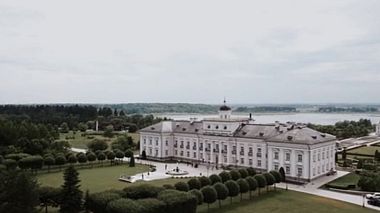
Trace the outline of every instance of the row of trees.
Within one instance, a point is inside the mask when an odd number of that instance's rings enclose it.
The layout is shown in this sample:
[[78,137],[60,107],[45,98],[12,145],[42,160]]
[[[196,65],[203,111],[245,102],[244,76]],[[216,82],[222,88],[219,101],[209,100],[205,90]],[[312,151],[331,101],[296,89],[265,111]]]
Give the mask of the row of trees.
[[103,151],[97,150],[96,152],[78,153],[77,154],[71,153],[59,153],[55,155],[51,154],[48,154],[44,156],[36,155],[31,155],[24,153],[12,154],[6,155],[4,159],[4,157],[0,156],[0,166],[3,165],[3,167],[9,170],[15,169],[17,167],[24,170],[31,170],[32,172],[36,172],[41,169],[45,166],[49,171],[52,166],[56,166],[60,167],[66,164],[74,165],[78,163],[81,164],[90,163],[91,167],[96,160],[102,164],[106,159],[112,164],[116,162],[121,162],[124,157],[129,157],[130,159],[129,165],[134,168],[135,164],[135,160],[132,151],[128,150],[124,152],[120,150],[108,151]]
[[338,122],[334,125],[322,125],[308,124],[308,128],[309,127],[318,131],[328,133],[337,136],[338,139],[342,139],[354,137],[359,137],[366,136],[371,132],[375,129],[374,128],[370,120],[368,119],[361,119],[358,121],[348,121]]

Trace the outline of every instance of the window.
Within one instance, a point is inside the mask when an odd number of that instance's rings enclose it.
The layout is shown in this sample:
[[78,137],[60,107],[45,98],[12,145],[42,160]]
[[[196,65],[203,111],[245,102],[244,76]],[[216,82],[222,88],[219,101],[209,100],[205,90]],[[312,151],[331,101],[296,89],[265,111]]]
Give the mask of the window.
[[165,143],[166,146],[168,146],[168,140],[166,140]]
[[144,137],[143,142],[145,145],[146,143],[146,139]]
[[209,129],[212,127],[209,125],[206,127]]
[[227,157],[224,157],[224,163],[227,163]]
[[279,165],[278,164],[274,164],[274,170],[277,171],[279,170]]
[[158,146],[158,139],[156,139],[156,146]]
[[303,171],[302,167],[298,167],[297,170],[297,176],[300,177],[302,176],[303,172]]
[[325,152],[322,152],[322,159],[325,159]]
[[316,170],[314,166],[313,168],[313,176],[317,175],[316,174]]
[[168,156],[168,150],[165,150],[165,156]]
[[155,156],[158,156],[158,150],[155,150]]
[[316,154],[314,152],[313,157],[313,162],[316,162]]
[[196,152],[193,153],[193,158],[196,158]]
[[216,124],[215,129],[219,129],[219,126],[217,125]]
[[182,150],[180,153],[180,156],[184,156],[182,155],[184,154]]
[[224,130],[227,130],[227,126],[224,126]]
[[243,164],[244,164],[244,158],[241,158],[241,159],[240,163]]
[[259,167],[263,166],[261,164],[261,160],[257,160],[257,166]]
[[274,159],[277,160],[279,159],[279,153],[278,152],[274,152]]
[[290,153],[286,153],[286,159],[284,160],[289,161],[290,161]]
[[290,174],[290,166],[286,166],[285,168],[285,172],[286,174]]
[[318,153],[318,161],[320,161],[320,153]]
[[298,162],[301,162],[301,164],[303,160],[302,159],[302,154],[298,154]]
[[257,148],[257,157],[261,158],[262,157],[261,148]]
[[152,155],[152,148],[149,148],[149,155]]
[[224,150],[227,150],[227,145],[224,145]]
[[252,163],[252,159],[249,159],[249,164],[251,167]]
[[190,153],[191,152],[187,151],[187,157],[190,157]]
[[200,153],[200,159],[204,160],[203,159],[203,153]]
[[149,139],[149,145],[152,145],[152,139]]
[[174,150],[175,155],[178,155],[178,151],[176,150]]

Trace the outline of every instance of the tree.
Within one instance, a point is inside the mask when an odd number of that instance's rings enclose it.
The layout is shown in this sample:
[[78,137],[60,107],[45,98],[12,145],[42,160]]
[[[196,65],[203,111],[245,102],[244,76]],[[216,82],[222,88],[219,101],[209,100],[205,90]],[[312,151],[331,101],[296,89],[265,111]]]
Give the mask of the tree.
[[222,182],[222,180],[219,175],[213,174],[209,176],[210,182],[211,180],[211,185],[214,185],[215,183]]
[[256,172],[254,168],[250,167],[248,168],[247,169],[248,175],[254,177],[252,176],[256,175]]
[[70,164],[74,164],[77,163],[78,160],[77,159],[75,155],[74,154],[70,154],[68,157],[68,161]]
[[189,185],[187,183],[183,182],[176,182],[178,183],[174,184],[175,189],[181,191],[185,191],[185,192],[189,191]]
[[231,180],[231,176],[229,172],[224,171],[220,173],[219,176],[220,176],[223,183],[224,183],[229,180]]
[[49,155],[47,157],[46,155],[44,159],[44,163],[47,167],[48,165],[48,172],[50,172],[50,167],[55,164],[55,160],[53,156]]
[[108,144],[103,140],[97,139],[95,139],[93,140],[87,144],[88,149],[94,152],[99,151],[97,150],[103,151],[107,149],[108,148]]
[[123,152],[120,150],[114,150],[115,156],[117,159],[118,157],[118,161],[121,162],[122,162],[122,160],[124,157],[124,152]]
[[160,192],[164,190],[164,188],[148,184],[143,184],[139,185],[134,185],[127,187],[123,189],[123,197],[129,198],[132,199],[137,199],[152,198],[156,198]]
[[275,182],[276,181],[274,176],[270,173],[264,173],[263,175],[265,178],[267,185],[267,192],[269,188],[269,186],[270,186],[274,184]]
[[140,157],[144,160],[148,159],[147,158],[145,149],[144,151],[143,149],[141,156],[143,157]]
[[13,159],[5,159],[3,163],[6,167],[8,171],[9,170],[13,170],[17,168],[17,161]]
[[199,180],[201,184],[201,187],[207,186],[211,184],[211,182],[209,178],[204,176],[200,176],[202,177],[199,177]]
[[241,168],[243,169],[239,169],[238,171],[240,174],[241,178],[244,178],[248,176],[249,174],[247,170],[248,169]]
[[69,128],[67,123],[65,122],[63,122],[60,127],[60,132],[63,133],[68,133],[69,132]]
[[275,179],[274,184],[274,188],[276,191],[276,183],[280,183],[282,181],[282,177],[280,173],[277,171],[273,170],[269,172],[274,178]]
[[237,180],[241,178],[241,176],[240,172],[236,170],[232,170],[231,172],[230,170],[231,179],[236,181]]
[[262,174],[258,174],[253,177],[256,179],[256,180],[258,184],[259,194],[260,196],[260,192],[261,190],[259,189],[266,187],[267,185],[267,183],[265,178]]
[[46,187],[41,187],[38,189],[39,193],[39,196],[40,204],[44,206],[45,208],[45,213],[49,212],[48,211],[48,206],[57,207],[58,207],[60,199],[61,190],[58,188],[49,187],[45,186]]
[[134,146],[132,137],[131,137],[127,135],[123,135],[118,137],[117,138],[111,145],[112,149],[118,149],[124,151],[124,152],[128,150],[129,149],[133,148],[133,146]]
[[[115,160],[115,156],[114,151],[113,153],[112,151],[107,154],[107,159],[110,160],[110,161],[112,165],[114,158]],[[98,159],[99,161],[99,157],[98,155]]]
[[79,154],[78,154],[77,158],[79,163],[86,163],[88,159],[87,158],[85,154],[81,153]]
[[60,155],[57,155],[55,159],[56,165],[59,165],[60,170],[62,168],[60,167],[66,163],[66,159],[64,155],[62,154],[58,154]]
[[229,180],[224,183],[226,186],[229,192],[230,201],[232,204],[232,198],[236,196],[240,193],[240,188],[236,181],[230,180]]
[[217,198],[219,202],[219,208],[221,208],[221,201],[226,199],[228,197],[229,193],[228,189],[225,184],[224,184],[220,182],[216,182],[213,186],[215,190],[217,193]]
[[62,186],[62,200],[60,206],[60,212],[65,213],[71,213],[80,212],[82,208],[82,192],[80,189],[80,184],[79,186],[80,181],[78,176],[79,174],[73,166],[70,166],[65,170],[64,175],[64,183]]
[[133,156],[134,154],[132,150],[128,149],[125,151],[125,157],[128,157],[129,158]]
[[242,179],[237,180],[237,184],[239,185],[240,191],[240,200],[242,200],[243,193],[245,193],[249,191],[249,185],[247,181],[245,179],[241,178]]
[[286,178],[286,175],[283,167],[281,167],[279,171],[279,172],[281,175],[281,182],[285,182]]
[[208,212],[209,210],[209,205],[213,203],[217,200],[217,193],[215,189],[213,187],[209,186],[206,186],[201,189],[201,193],[202,192],[204,198],[204,202],[208,204]]
[[84,132],[88,129],[88,125],[86,123],[80,122],[78,125],[78,129],[82,132]]
[[135,159],[133,155],[130,157],[129,166],[130,167],[135,167]]
[[112,138],[113,137],[113,133],[114,129],[113,125],[108,125],[105,129],[103,135],[106,137]]
[[130,199],[120,198],[121,199],[114,200],[108,203],[106,211],[108,213],[122,213],[127,212],[136,213],[139,211],[140,207],[138,203]]
[[[94,162],[97,158],[95,154],[96,153],[90,152],[88,152],[86,155],[89,162],[90,162],[91,166],[91,168],[93,164],[91,163]],[[104,157],[105,159],[105,156]]]
[[122,197],[120,195],[111,191],[104,191],[106,192],[102,192],[94,193],[88,196],[86,200],[86,209],[87,209],[95,213],[101,213],[106,212],[107,205],[112,201],[115,200],[119,199]]
[[10,212],[21,213],[30,213],[34,212],[35,207],[39,202],[38,197],[38,185],[37,181],[34,176],[27,172],[19,170],[13,170],[9,171],[3,170],[0,173],[0,212]]
[[252,192],[256,190],[258,186],[258,184],[256,180],[257,179],[255,179],[251,176],[246,177],[245,179],[247,182],[249,186],[250,198],[251,200],[252,196]]
[[201,189],[202,185],[201,187],[201,183],[199,179],[197,178],[191,178],[188,182],[189,188],[190,190],[195,189]]
[[204,199],[203,195],[201,191],[197,189],[193,189],[188,192],[192,194],[197,198],[197,204],[200,205],[202,204]]

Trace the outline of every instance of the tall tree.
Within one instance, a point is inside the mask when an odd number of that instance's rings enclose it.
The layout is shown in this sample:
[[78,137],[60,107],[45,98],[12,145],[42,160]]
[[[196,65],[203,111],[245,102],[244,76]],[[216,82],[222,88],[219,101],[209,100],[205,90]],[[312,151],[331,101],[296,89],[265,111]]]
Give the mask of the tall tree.
[[60,206],[60,212],[65,213],[73,213],[80,212],[82,208],[82,191],[78,188],[80,188],[80,184],[79,186],[80,181],[78,176],[79,174],[73,166],[70,166],[65,170],[64,175],[64,183],[62,186],[62,200]]
[[28,172],[17,170],[8,171],[2,170],[4,171],[0,171],[0,212],[17,213],[29,213],[34,212],[36,206],[39,202],[38,197],[38,185],[37,181],[33,175]]

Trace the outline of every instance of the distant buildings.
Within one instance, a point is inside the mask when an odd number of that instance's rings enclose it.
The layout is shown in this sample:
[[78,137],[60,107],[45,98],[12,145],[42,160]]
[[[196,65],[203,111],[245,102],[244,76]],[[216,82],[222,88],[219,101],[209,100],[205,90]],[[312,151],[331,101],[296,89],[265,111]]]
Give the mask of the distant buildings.
[[167,160],[172,159],[223,166],[231,165],[233,166],[252,167],[262,171],[279,170],[282,166],[288,178],[298,180],[309,181],[324,175],[330,171],[335,169],[335,144],[336,140],[335,136],[319,132],[306,127],[302,124],[288,123],[256,124],[250,115],[248,119],[240,120],[231,118],[231,108],[224,104],[220,107],[218,117],[199,121],[192,119],[189,121],[163,121],[159,123],[140,130],[140,152],[145,151],[148,158],[159,160]]
[[377,125],[376,123],[376,135],[379,136],[380,136],[380,121]]

